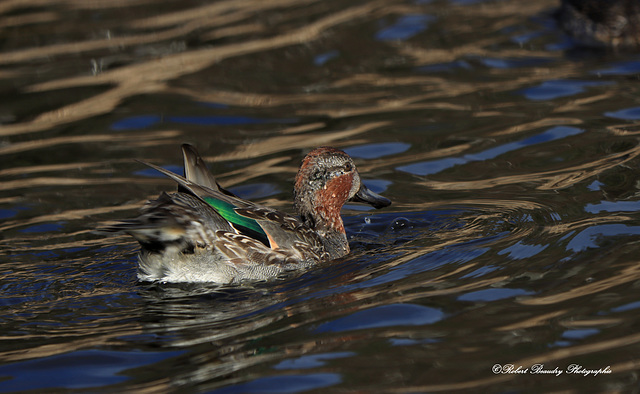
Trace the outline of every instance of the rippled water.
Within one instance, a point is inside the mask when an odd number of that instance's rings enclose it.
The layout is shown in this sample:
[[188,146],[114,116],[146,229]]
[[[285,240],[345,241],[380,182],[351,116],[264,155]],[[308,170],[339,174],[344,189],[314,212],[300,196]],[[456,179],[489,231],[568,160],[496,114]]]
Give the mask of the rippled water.
[[[0,3],[0,254],[1,290],[0,391],[211,391],[215,393],[337,391],[437,392],[468,389],[494,392],[639,390],[640,348],[639,182],[640,59],[636,53],[583,49],[557,29],[551,14],[556,1],[377,1],[345,2],[304,0],[195,2],[146,0],[99,2],[26,0]],[[134,215],[144,201],[175,185],[131,159],[143,159],[180,172],[180,142],[195,143],[223,185],[239,195],[290,212],[292,180],[303,154],[319,145],[334,145],[352,154],[369,187],[394,201],[391,207],[376,212],[352,204],[343,212],[353,251],[348,257],[287,279],[246,287],[152,285],[135,282],[137,244],[127,236],[106,238],[91,231],[105,222]]]

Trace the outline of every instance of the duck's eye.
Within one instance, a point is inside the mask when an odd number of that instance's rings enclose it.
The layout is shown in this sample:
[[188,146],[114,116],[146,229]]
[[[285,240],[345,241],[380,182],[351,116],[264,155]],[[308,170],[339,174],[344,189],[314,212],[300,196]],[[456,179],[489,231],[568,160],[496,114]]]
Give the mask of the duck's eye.
[[348,164],[345,164],[344,169],[345,172],[350,172],[353,168],[353,167],[350,163],[346,163]]
[[344,175],[344,169],[342,168],[336,168],[330,172],[330,177],[333,178],[338,177]]

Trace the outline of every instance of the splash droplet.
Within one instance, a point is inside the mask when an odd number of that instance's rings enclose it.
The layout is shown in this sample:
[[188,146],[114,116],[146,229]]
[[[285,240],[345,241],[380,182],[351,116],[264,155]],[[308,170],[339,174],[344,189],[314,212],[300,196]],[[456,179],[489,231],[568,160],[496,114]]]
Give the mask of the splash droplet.
[[397,217],[391,224],[389,228],[392,231],[400,231],[412,228],[411,222],[406,218],[404,217]]

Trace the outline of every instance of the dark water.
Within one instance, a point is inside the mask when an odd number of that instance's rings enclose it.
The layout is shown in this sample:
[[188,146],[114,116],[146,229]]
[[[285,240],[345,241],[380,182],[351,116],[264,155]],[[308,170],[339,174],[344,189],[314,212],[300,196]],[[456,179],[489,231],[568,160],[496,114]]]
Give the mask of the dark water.
[[[305,1],[162,1],[101,2],[30,0],[0,3],[0,323],[0,391],[280,392],[434,392],[462,390],[493,392],[550,392],[639,391],[640,347],[639,183],[640,57],[635,53],[596,51],[579,47],[558,29],[550,15],[556,1]],[[163,286],[135,282],[136,243],[127,237],[104,238],[91,230],[111,220],[132,216],[144,201],[175,186],[131,159],[140,158],[180,171],[180,142],[195,143],[222,184],[243,196],[290,212],[292,180],[303,154],[319,145],[334,145],[351,153],[368,185],[395,202],[381,212],[350,205],[343,213],[354,253],[345,258],[288,279],[253,287]]]

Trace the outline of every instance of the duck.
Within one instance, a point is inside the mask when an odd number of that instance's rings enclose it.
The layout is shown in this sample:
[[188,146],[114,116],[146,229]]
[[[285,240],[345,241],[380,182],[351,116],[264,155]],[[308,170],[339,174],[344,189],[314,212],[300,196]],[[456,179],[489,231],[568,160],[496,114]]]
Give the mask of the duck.
[[341,214],[342,207],[348,201],[367,203],[377,209],[390,206],[390,200],[368,189],[363,183],[352,158],[344,151],[331,147],[319,147],[309,152],[303,159],[295,179],[293,208],[298,215],[291,215],[241,198],[221,187],[193,145],[183,144],[184,177],[150,163],[139,161],[172,179],[178,184],[178,191],[171,193],[162,192],[157,199],[149,201],[141,208],[139,216],[103,227],[102,232],[130,234],[140,245],[138,259],[137,276],[140,281],[165,283],[206,282],[221,284],[231,284],[254,281],[267,281],[282,277],[288,272],[299,271],[346,256],[350,250]]
[[580,44],[595,47],[607,47],[617,49],[640,49],[640,2],[636,0],[562,0],[560,8],[556,14],[560,25],[565,31],[576,39]]

